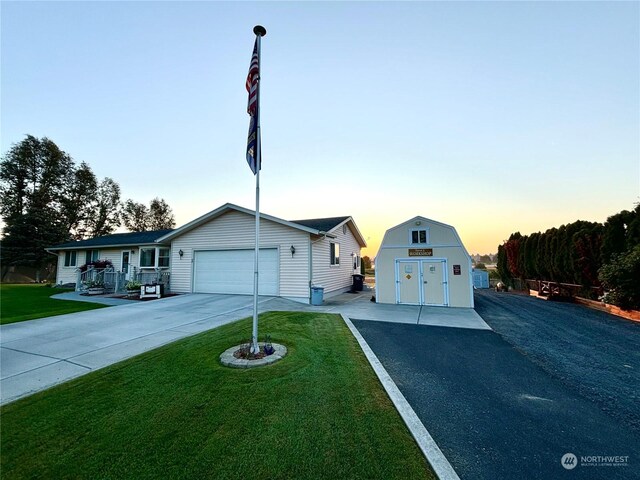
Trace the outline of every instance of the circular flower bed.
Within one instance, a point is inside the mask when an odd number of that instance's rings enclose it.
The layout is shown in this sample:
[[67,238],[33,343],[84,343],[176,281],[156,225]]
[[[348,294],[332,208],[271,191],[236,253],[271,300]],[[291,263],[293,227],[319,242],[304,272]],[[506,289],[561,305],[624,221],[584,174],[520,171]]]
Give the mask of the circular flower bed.
[[[236,368],[251,368],[270,364],[282,359],[287,353],[287,348],[283,345],[274,343],[268,344],[261,342],[259,344],[259,353],[255,354],[251,353],[247,344],[237,345],[228,349],[220,355],[220,360],[223,365]],[[269,354],[265,353],[265,346],[273,346],[273,353]]]

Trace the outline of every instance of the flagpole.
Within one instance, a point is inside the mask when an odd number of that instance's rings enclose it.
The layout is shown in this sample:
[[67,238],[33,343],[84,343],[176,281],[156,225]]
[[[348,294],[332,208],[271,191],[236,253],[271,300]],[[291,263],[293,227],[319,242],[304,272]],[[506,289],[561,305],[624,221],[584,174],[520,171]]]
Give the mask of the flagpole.
[[[252,339],[251,352],[255,354],[259,353],[258,338],[258,298],[259,276],[259,252],[260,218],[260,180],[261,158],[260,106],[260,80],[258,77],[258,83],[256,95],[256,173],[256,198],[255,221],[255,247],[254,270],[253,309],[253,316]],[[258,24],[253,30],[256,35],[259,73],[260,71],[260,63],[261,37],[266,35],[266,29]]]

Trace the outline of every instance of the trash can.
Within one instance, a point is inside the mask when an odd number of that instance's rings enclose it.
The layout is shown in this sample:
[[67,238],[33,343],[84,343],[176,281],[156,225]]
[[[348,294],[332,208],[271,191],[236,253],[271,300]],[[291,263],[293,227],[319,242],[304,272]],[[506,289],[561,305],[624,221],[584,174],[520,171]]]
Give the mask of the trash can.
[[322,305],[323,303],[323,295],[324,287],[318,286],[312,286],[311,289],[311,304],[314,305]]
[[353,276],[352,274],[353,280],[353,291],[363,291],[364,277],[364,275],[358,274],[354,274]]

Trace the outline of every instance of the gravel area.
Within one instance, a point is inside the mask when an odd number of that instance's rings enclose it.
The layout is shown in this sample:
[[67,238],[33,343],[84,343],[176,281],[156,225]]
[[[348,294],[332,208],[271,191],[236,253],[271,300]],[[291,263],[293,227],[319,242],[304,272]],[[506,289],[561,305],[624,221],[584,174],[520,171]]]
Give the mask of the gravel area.
[[477,290],[475,297],[476,310],[495,331],[522,353],[573,390],[596,403],[602,411],[630,426],[640,432],[640,324],[580,305],[560,302],[547,301],[519,294],[509,293],[499,293],[489,290]]

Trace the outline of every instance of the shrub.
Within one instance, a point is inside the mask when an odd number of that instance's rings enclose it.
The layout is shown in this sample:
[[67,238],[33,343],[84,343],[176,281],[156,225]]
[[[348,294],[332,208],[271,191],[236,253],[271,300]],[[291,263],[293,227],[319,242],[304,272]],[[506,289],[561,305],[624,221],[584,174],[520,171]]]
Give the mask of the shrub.
[[140,289],[142,285],[140,282],[134,281],[128,281],[125,287],[128,290],[138,290]]
[[92,261],[85,264],[79,267],[80,272],[84,272],[87,271],[90,266],[94,267],[96,269],[100,269],[113,268],[113,263],[109,260],[95,260],[97,261]]
[[636,245],[635,247],[621,254],[613,255],[610,262],[599,269],[599,278],[602,283],[606,293],[604,298],[605,302],[614,304],[624,309],[640,309],[640,266],[640,245]]

